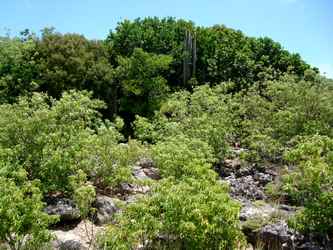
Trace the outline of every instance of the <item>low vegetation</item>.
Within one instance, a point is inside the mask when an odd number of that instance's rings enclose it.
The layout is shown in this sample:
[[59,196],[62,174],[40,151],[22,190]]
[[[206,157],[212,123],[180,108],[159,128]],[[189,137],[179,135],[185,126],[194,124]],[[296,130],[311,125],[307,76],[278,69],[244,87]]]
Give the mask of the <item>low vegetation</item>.
[[[101,249],[134,249],[140,245],[150,249],[236,249],[246,245],[239,221],[240,204],[231,198],[227,185],[220,181],[214,167],[228,157],[233,147],[245,149],[241,157],[250,164],[274,163],[285,170],[279,181],[270,183],[271,195],[303,207],[289,222],[290,226],[305,234],[317,234],[328,238],[333,228],[333,81],[321,76],[316,68],[312,68],[296,54],[291,54],[269,38],[252,38],[224,26],[200,27],[184,20],[148,18],[122,22],[102,41],[91,41],[78,34],[61,34],[46,28],[40,38],[27,30],[18,38],[1,38],[0,51],[0,244],[11,249],[43,249],[52,238],[47,228],[57,221],[56,217],[47,215],[44,211],[46,197],[58,196],[70,198],[76,202],[83,218],[88,218],[96,196],[100,190],[114,192],[124,183],[134,183],[132,173],[134,164],[144,157],[152,158],[163,179],[149,184],[153,187],[148,194],[125,207],[97,240]],[[185,37],[192,45],[184,44]]]

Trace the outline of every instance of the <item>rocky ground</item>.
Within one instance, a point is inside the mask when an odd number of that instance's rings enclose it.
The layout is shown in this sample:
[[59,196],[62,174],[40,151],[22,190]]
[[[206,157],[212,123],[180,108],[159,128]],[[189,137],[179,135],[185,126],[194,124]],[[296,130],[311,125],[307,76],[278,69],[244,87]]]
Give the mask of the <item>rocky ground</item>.
[[[52,243],[52,248],[56,250],[83,250],[94,249],[96,238],[97,235],[105,230],[105,226],[112,221],[114,214],[120,211],[122,206],[135,201],[140,195],[143,195],[149,191],[149,186],[124,183],[117,192],[105,190],[99,190],[93,206],[96,212],[92,217],[92,222],[89,220],[82,220],[78,209],[72,200],[65,198],[54,197],[46,199],[47,205],[45,211],[51,215],[59,215],[60,219],[59,223],[51,230],[56,239]],[[149,180],[156,180],[161,179],[156,168],[154,168],[152,161],[148,159],[141,159],[133,169],[133,176],[137,181],[142,182]]]
[[259,166],[255,164],[251,165],[245,164],[239,159],[239,155],[242,149],[235,149],[234,152],[235,157],[232,159],[227,159],[215,168],[221,177],[221,181],[225,181],[229,183],[231,196],[239,201],[242,205],[240,216],[243,231],[246,236],[251,248],[258,249],[276,250],[280,249],[287,250],[324,250],[333,249],[333,242],[327,242],[324,246],[314,239],[299,233],[289,227],[287,223],[288,219],[296,212],[298,208],[291,206],[285,201],[272,201],[265,193],[265,186],[280,176],[279,171],[281,170],[281,166],[270,164],[266,166]]
[[[224,160],[215,170],[219,173],[222,182],[228,182],[230,186],[230,190],[232,197],[238,200],[242,205],[240,216],[243,231],[246,236],[249,243],[249,249],[265,249],[269,250],[273,249],[294,250],[322,250],[333,249],[333,243],[323,246],[319,245],[316,241],[305,236],[288,227],[287,222],[288,218],[296,212],[297,208],[293,207],[289,205],[270,201],[264,191],[266,185],[279,176],[277,166],[272,165],[268,167],[259,167],[255,165],[244,165],[238,158],[239,150],[235,150],[235,158]],[[122,209],[117,205],[121,202],[125,203],[135,202],[138,195],[143,195],[149,191],[149,186],[134,184],[123,184],[119,193],[114,194],[98,194],[94,206],[96,212],[93,222],[80,219],[79,212],[72,200],[61,198],[54,198],[47,201],[48,203],[46,210],[49,214],[56,214],[60,215],[60,222],[57,228],[54,228],[52,231],[56,238],[52,243],[53,249],[64,250],[83,250],[92,249],[95,243],[96,235],[104,230],[106,224],[112,222],[113,215]],[[153,162],[147,159],[143,159],[134,167],[133,175],[137,180],[142,181],[151,179],[158,180],[160,177],[156,168],[154,168]]]

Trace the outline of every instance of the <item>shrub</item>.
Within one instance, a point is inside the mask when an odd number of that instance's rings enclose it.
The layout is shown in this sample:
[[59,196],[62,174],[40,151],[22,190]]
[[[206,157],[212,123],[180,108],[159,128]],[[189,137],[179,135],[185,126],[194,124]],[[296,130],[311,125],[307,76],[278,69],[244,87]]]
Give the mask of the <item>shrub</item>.
[[85,146],[85,153],[89,162],[87,171],[96,185],[116,187],[121,183],[126,182],[130,182],[132,177],[131,167],[142,157],[147,154],[145,147],[140,142],[131,139],[126,143],[119,143],[120,134],[111,127],[103,127],[98,129],[98,133],[90,143]]
[[87,218],[91,211],[91,206],[93,202],[94,202],[96,198],[96,194],[95,187],[89,183],[87,181],[87,177],[85,173],[81,170],[79,170],[77,174],[73,176],[70,176],[70,184],[72,185],[73,191],[74,189],[73,196],[74,200],[78,207],[80,211],[80,214],[82,218]]
[[330,236],[333,229],[333,191],[329,192],[324,192],[320,194],[313,198],[311,202],[306,203],[304,209],[297,213],[294,218],[289,221],[289,226],[293,227],[302,232],[309,233],[313,233],[322,236]]
[[240,206],[235,202],[230,199],[225,186],[221,185],[213,185],[209,182],[188,178],[182,182],[176,183],[169,179],[161,181],[155,188],[151,196],[144,198],[136,203],[129,205],[125,211],[118,216],[116,224],[109,227],[101,242],[105,249],[132,249],[140,245],[150,247],[150,249],[234,249],[243,242],[243,236],[240,230],[239,222],[238,218]]
[[297,204],[304,205],[304,209],[291,221],[291,225],[302,231],[309,232],[314,232],[324,234],[330,233],[333,228],[333,156],[332,152],[333,148],[333,140],[324,136],[314,136],[300,139],[297,144],[293,149],[286,153],[285,158],[298,166],[289,174],[282,177],[282,191],[287,193]]
[[30,180],[37,179],[41,181],[42,192],[65,191],[69,189],[68,177],[74,174],[79,169],[85,167],[86,161],[82,157],[81,151],[88,138],[93,134],[93,129],[99,120],[99,115],[96,109],[102,107],[102,102],[90,99],[90,95],[85,92],[70,92],[64,93],[62,98],[58,101],[48,97],[43,94],[35,94],[30,98],[20,98],[19,102],[11,105],[0,105],[0,111],[1,115],[0,120],[0,153],[1,160],[9,163],[6,168],[2,168],[1,171],[3,176],[11,175],[22,168],[25,169]]
[[211,147],[208,144],[197,139],[191,139],[182,135],[171,137],[152,146],[152,156],[163,177],[175,177],[177,180],[185,177],[204,178],[215,178],[214,172],[210,170],[211,166],[210,163],[214,160]]
[[285,149],[289,147],[288,143],[298,136],[311,136],[317,134],[331,136],[333,131],[331,127],[332,121],[333,93],[330,85],[320,78],[309,81],[301,80],[293,76],[284,76],[280,80],[266,81],[255,85],[248,91],[236,95],[231,100],[231,106],[238,107],[234,111],[236,119],[237,133],[243,145],[256,152],[259,159],[280,160]]
[[180,135],[184,135],[190,138],[194,138],[206,143],[211,147],[216,158],[222,159],[228,149],[228,141],[233,136],[232,116],[227,107],[226,103],[229,97],[224,94],[224,86],[218,86],[210,89],[206,84],[205,86],[197,87],[192,94],[185,91],[176,92],[162,105],[160,110],[155,116],[152,122],[144,118],[138,117],[134,124],[135,126],[136,135],[143,140],[155,142],[160,141],[172,136]]
[[49,224],[56,222],[56,217],[52,217],[43,212],[42,194],[37,186],[37,182],[24,182],[24,184],[18,185],[12,180],[0,176],[0,225],[0,240],[6,242],[11,247],[9,248],[14,250],[25,249],[39,249],[51,240],[51,235],[47,229]]

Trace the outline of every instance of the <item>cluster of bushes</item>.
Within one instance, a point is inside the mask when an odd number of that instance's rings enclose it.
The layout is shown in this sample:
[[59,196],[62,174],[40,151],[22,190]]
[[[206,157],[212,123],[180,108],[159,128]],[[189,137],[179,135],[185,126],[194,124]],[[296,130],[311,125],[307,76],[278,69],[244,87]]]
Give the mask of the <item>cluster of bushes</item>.
[[[151,120],[138,116],[134,122],[136,135],[142,140],[153,143],[152,150],[153,156],[166,177],[171,176],[178,178],[189,175],[209,179],[209,174],[205,174],[215,163],[227,156],[230,145],[236,143],[247,150],[242,156],[248,161],[263,164],[270,162],[288,166],[289,170],[285,171],[280,183],[268,185],[268,190],[272,196],[283,198],[305,208],[289,224],[299,230],[308,233],[329,234],[332,229],[332,169],[332,128],[333,96],[332,81],[318,76],[312,71],[307,71],[302,80],[292,75],[286,75],[277,80],[269,80],[257,83],[248,89],[237,93],[230,93],[233,83],[225,83],[213,87],[205,86],[196,87],[192,93],[185,91],[175,92],[162,106]],[[179,168],[182,162],[197,162],[202,166],[207,166],[206,170],[197,168],[193,166]],[[172,152],[172,160],[167,158],[168,152]],[[180,142],[185,143],[186,147],[180,147]]]
[[235,249],[244,245],[244,237],[240,230],[238,219],[240,206],[229,197],[226,187],[206,181],[191,178],[187,178],[180,182],[176,182],[172,179],[166,179],[161,181],[154,189],[152,195],[143,199],[136,203],[129,205],[125,212],[119,215],[116,224],[109,227],[105,235],[103,235],[101,246],[105,249],[133,249],[139,246],[144,246],[149,249]]
[[288,161],[298,166],[290,174],[284,175],[280,189],[283,195],[287,195],[297,204],[305,207],[290,221],[290,225],[303,232],[310,233],[314,233],[320,236],[329,236],[333,229],[333,139],[326,136],[318,135],[303,137],[298,139],[294,148],[286,153],[285,157]]
[[104,41],[90,41],[80,35],[55,33],[53,29],[45,29],[40,38],[25,30],[20,38],[0,38],[0,243],[5,242],[13,249],[40,249],[52,238],[46,228],[58,219],[43,212],[45,198],[56,194],[74,198],[84,218],[96,196],[97,188],[117,188],[121,183],[133,181],[131,168],[140,157],[149,155],[154,161],[163,179],[153,185],[148,195],[127,206],[99,240],[101,249],[132,249],[141,245],[153,249],[236,249],[246,244],[239,225],[239,204],[230,198],[227,187],[219,181],[213,165],[228,156],[230,147],[235,144],[247,149],[244,159],[258,163],[266,161],[289,165],[290,169],[281,179],[280,183],[271,185],[274,195],[286,197],[296,204],[305,207],[289,224],[301,231],[329,234],[333,227],[333,164],[332,159],[333,92],[332,81],[322,77],[296,54],[291,54],[270,39],[245,37],[241,32],[221,26],[205,28],[183,20],[148,18],[122,22]]
[[332,187],[333,167],[331,159],[332,155],[332,124],[333,101],[332,81],[321,77],[308,70],[302,80],[289,75],[283,77],[278,80],[268,81],[261,84],[256,84],[244,93],[239,93],[235,95],[230,106],[234,108],[238,117],[235,121],[237,136],[241,145],[248,149],[245,158],[249,161],[262,163],[266,161],[280,164],[282,169],[283,164],[287,167],[278,182],[267,186],[268,191],[273,197],[288,201],[295,205],[305,207],[290,221],[290,225],[302,232],[324,236],[323,238],[331,237],[331,232],[333,227],[332,200],[333,191]]
[[116,219],[115,224],[110,226],[105,234],[100,238],[101,246],[105,249],[133,249],[139,246],[143,246],[152,249],[233,249],[244,246],[244,240],[239,221],[240,204],[232,200],[229,195],[227,186],[218,181],[218,177],[213,169],[213,165],[228,147],[226,141],[228,121],[222,122],[223,118],[214,121],[213,119],[226,112],[217,93],[223,90],[214,91],[207,86],[197,87],[193,94],[183,91],[173,94],[162,106],[160,112],[156,112],[154,119],[150,121],[146,118],[138,116],[134,123],[136,136],[149,145],[150,154],[160,172],[163,179],[154,185],[150,195],[142,198],[127,207]]
[[[329,235],[332,229],[332,176],[332,123],[331,118],[332,106],[332,82],[309,71],[302,80],[287,74],[278,80],[269,80],[255,84],[248,90],[234,94],[229,92],[233,85],[232,83],[224,83],[215,87],[201,86],[194,89],[192,93],[185,91],[176,92],[167,99],[152,119],[137,116],[134,124],[136,137],[149,143],[152,156],[164,178],[172,178],[165,181],[175,188],[185,184],[209,185],[208,189],[217,193],[214,187],[218,185],[215,173],[212,170],[214,164],[228,155],[228,150],[231,144],[236,142],[247,149],[245,159],[252,162],[261,163],[267,161],[289,165],[289,170],[281,178],[280,183],[274,184],[274,195],[289,199],[293,204],[305,207],[289,222],[291,226],[304,233],[314,233],[322,236]],[[110,228],[104,240],[105,246],[112,247],[123,242],[124,249],[134,245],[148,245],[153,248],[191,249],[195,247],[188,242],[189,236],[164,227],[166,219],[180,225],[187,220],[183,217],[169,219],[170,214],[163,215],[179,205],[175,202],[166,209],[162,209],[167,201],[174,201],[174,196],[179,197],[172,192],[159,195],[162,182],[156,188],[153,195],[130,207],[128,211],[120,215],[118,223]],[[219,237],[218,232],[214,231],[214,236],[221,245],[209,241],[210,232],[202,242],[193,241],[198,249],[202,249],[201,243],[212,248],[228,248]],[[233,235],[235,241],[229,241],[234,247],[242,243],[241,237]],[[183,197],[182,209],[186,211],[187,199]],[[206,188],[197,187],[202,195]],[[192,229],[201,230],[199,225],[195,225]],[[192,198],[195,194],[186,194]],[[211,221],[209,226],[215,227]],[[158,199],[157,206],[154,199]],[[200,211],[200,204],[196,205]],[[232,203],[227,206],[233,208]]]
[[[91,204],[95,195],[95,186],[103,186],[117,187],[121,182],[131,182],[131,174],[130,165],[144,155],[144,148],[139,142],[132,140],[125,144],[118,143],[124,139],[117,129],[121,129],[122,122],[119,118],[113,123],[101,119],[101,114],[95,109],[103,107],[103,102],[91,98],[91,93],[71,91],[63,93],[62,97],[58,100],[43,94],[35,93],[30,97],[20,97],[16,103],[0,105],[0,178],[1,191],[0,196],[1,204],[0,215],[1,221],[0,232],[0,239],[6,241],[14,249],[21,249],[24,241],[24,248],[33,243],[40,247],[37,243],[47,242],[50,236],[47,232],[47,226],[57,219],[43,213],[45,197],[60,194],[74,198],[79,204],[79,208],[83,211]],[[33,249],[31,245],[29,249]]]

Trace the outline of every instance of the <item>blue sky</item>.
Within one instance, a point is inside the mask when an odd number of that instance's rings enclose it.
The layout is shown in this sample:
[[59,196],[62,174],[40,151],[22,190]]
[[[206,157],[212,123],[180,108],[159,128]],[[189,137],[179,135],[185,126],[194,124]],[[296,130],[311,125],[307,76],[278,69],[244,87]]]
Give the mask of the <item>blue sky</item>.
[[15,35],[20,31],[27,28],[36,32],[47,26],[52,26],[61,32],[74,32],[84,34],[87,38],[104,39],[110,30],[114,28],[118,22],[126,18],[133,19],[137,17],[154,16],[162,17],[169,16],[193,20],[197,25],[206,26],[217,24],[224,24],[229,27],[241,30],[249,36],[268,36],[279,42],[287,49],[293,52],[298,52],[308,63],[318,67],[329,76],[333,78],[333,0],[207,0],[203,1],[195,0],[123,0],[119,1],[109,0],[1,0],[0,17],[0,34],[6,34],[6,28],[10,30],[11,35]]

